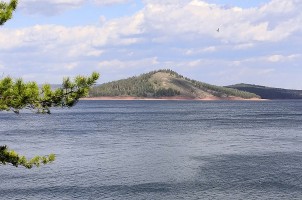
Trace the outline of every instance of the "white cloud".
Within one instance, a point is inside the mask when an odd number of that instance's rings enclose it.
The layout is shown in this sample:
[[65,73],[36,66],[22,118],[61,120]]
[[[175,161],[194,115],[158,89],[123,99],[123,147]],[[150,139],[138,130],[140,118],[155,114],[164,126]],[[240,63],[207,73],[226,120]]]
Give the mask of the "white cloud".
[[280,55],[274,55],[267,57],[267,60],[270,62],[278,62],[284,59],[284,56]]
[[[107,27],[118,30],[124,34],[128,33],[124,31],[133,31],[139,23],[141,27],[140,33],[152,34],[152,41],[160,43],[177,39],[186,40],[197,40],[209,38],[216,39],[226,43],[233,43],[238,44],[258,42],[275,42],[283,40],[287,38],[294,33],[301,30],[302,16],[298,11],[302,9],[302,5],[296,0],[273,0],[259,8],[255,8],[245,9],[236,7],[226,8],[214,4],[210,4],[200,0],[179,0],[169,1],[145,0],[145,8],[133,16],[107,21],[102,17],[102,23],[107,23]],[[49,14],[62,11],[63,10],[80,6],[84,4],[85,0],[54,0],[50,1],[32,0],[25,0],[21,2],[21,7],[31,13],[37,13],[37,12]],[[91,0],[95,3],[104,5],[109,4],[127,2],[127,0]],[[220,28],[220,32],[216,32],[216,28]],[[132,27],[126,27],[128,22]],[[291,16],[284,15],[291,12]],[[269,17],[272,12],[274,17]],[[128,20],[134,20],[131,24]],[[134,40],[129,40],[130,44]]]
[[203,48],[202,51],[205,52],[214,52],[218,49],[214,46],[208,46],[210,47]]
[[208,53],[212,53],[216,51],[217,51],[217,47],[215,46],[209,46],[204,48],[198,49],[199,48],[195,49],[189,49],[185,50],[184,54],[187,55],[194,55]]
[[296,9],[295,8],[296,4],[301,3],[299,0],[272,0],[260,8],[260,12],[265,14],[266,15],[274,13],[287,13],[291,12]]
[[235,44],[234,49],[239,50],[248,49],[253,47],[256,45],[253,43],[243,43],[241,44],[236,45]]
[[65,66],[64,67],[69,70],[71,70],[75,69],[78,65],[78,63],[74,62],[72,63],[70,63]]
[[282,54],[275,54],[271,55],[261,56],[255,57],[251,57],[239,60],[235,60],[230,62],[230,66],[244,66],[248,65],[250,66],[254,65],[256,66],[265,65],[269,65],[273,63],[278,63],[285,62],[289,63],[291,62],[295,62],[300,61],[298,60],[302,58],[302,55],[300,54],[280,55]]
[[116,60],[110,60],[102,61],[98,63],[98,69],[106,70],[111,69],[118,70],[125,69],[129,69],[138,68],[142,67],[142,66],[151,68],[159,64],[159,63],[156,57],[152,57],[154,58],[146,58],[138,60],[129,60],[129,61],[114,59]]
[[[299,25],[302,19],[302,15],[296,14],[289,19],[283,17],[284,11],[275,7],[280,4],[286,6],[288,12],[292,9],[297,9],[302,7],[300,4],[294,1],[284,0],[274,0],[270,3],[258,8],[247,9],[237,8],[224,8],[217,5],[210,4],[197,0],[193,0],[189,2],[178,4],[163,3],[155,1],[149,1],[145,8],[144,13],[147,24],[146,25],[148,31],[157,32],[159,36],[161,34],[178,37],[188,38],[188,34],[194,34],[194,39],[200,39],[204,37],[216,38],[230,42],[237,43],[246,43],[254,41],[279,41],[285,39],[294,32],[301,29]],[[270,11],[275,13],[275,18],[267,18],[267,15]],[[220,33],[216,33],[215,29],[220,28]],[[295,4],[295,7],[289,6]],[[273,28],[270,24],[274,24]],[[274,23],[278,20],[277,24]]]
[[128,45],[139,42],[139,38],[135,36],[141,33],[140,25],[143,19],[140,13],[131,17],[124,18],[122,19],[109,21],[105,23],[101,27],[93,26],[87,26],[67,27],[55,25],[38,25],[31,27],[14,30],[12,29],[3,29],[0,33],[0,49],[7,50],[17,48],[37,48],[43,52],[48,53],[54,50],[60,50],[64,49],[68,51],[67,55],[72,56],[86,55],[91,56],[93,55],[98,56],[104,51],[97,49],[105,46],[120,45]]
[[298,54],[295,54],[286,56],[277,54],[275,55],[271,55],[264,58],[264,60],[266,60],[270,62],[286,62],[293,61],[298,58],[302,56]]
[[132,0],[92,0],[93,2],[99,5],[107,5],[118,4],[130,2]]
[[[210,73],[223,72],[226,77],[220,80],[229,81],[227,73],[234,77],[234,81],[240,77],[247,78],[246,74],[250,73],[254,75],[263,77],[276,72],[279,65],[294,66],[301,63],[301,48],[298,44],[301,37],[302,14],[300,12],[302,5],[299,0],[272,0],[268,3],[255,8],[224,7],[199,0],[143,0],[145,6],[131,15],[114,19],[99,15],[100,24],[94,25],[67,27],[60,25],[39,25],[25,28],[9,29],[3,28],[0,32],[0,59],[3,66],[17,66],[7,73],[14,74],[42,74],[46,72],[53,73],[47,77],[55,77],[55,74],[67,73],[86,73],[94,69],[102,71],[111,71],[110,77],[112,80],[116,79],[115,72],[122,71],[124,75],[134,74],[160,68],[171,68],[181,72],[191,72],[194,78],[199,80],[212,78],[216,81],[217,77]],[[94,0],[52,0],[23,0],[19,5],[25,10],[32,13],[43,12],[51,14],[82,6],[87,3],[94,3],[102,6],[117,3],[134,2],[125,0],[98,1]],[[217,28],[220,28],[220,32],[216,32]],[[29,68],[33,72],[26,72]],[[126,73],[127,69],[132,71]]]

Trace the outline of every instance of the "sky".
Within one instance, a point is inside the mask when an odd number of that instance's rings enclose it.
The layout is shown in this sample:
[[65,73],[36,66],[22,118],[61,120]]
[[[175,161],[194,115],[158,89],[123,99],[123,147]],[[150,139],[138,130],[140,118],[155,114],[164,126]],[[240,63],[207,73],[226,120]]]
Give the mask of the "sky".
[[26,81],[36,81],[41,84],[46,83],[58,84],[62,82],[63,77],[73,77],[77,75],[88,75],[95,70],[101,74],[100,83],[121,79],[160,69],[171,69],[189,78],[208,83],[222,86],[240,83],[246,83],[293,89],[302,89],[301,75],[302,71],[302,4],[301,0],[19,0],[19,4],[12,20],[0,27],[0,67],[1,77],[10,76],[16,78],[22,78]]

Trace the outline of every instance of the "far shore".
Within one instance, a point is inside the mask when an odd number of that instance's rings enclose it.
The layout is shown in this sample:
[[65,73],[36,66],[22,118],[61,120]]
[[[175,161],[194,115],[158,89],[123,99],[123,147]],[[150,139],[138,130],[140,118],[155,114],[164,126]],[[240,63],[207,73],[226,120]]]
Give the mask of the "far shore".
[[178,96],[170,97],[161,97],[155,98],[146,97],[141,97],[121,96],[116,96],[112,97],[108,96],[103,96],[101,97],[92,97],[82,98],[79,100],[90,100],[94,101],[101,100],[107,101],[105,100],[129,100],[129,101],[133,100],[152,101],[165,101],[169,100],[182,101],[217,101],[221,100],[240,101],[265,101],[269,99],[263,99],[255,98],[245,99],[237,97],[233,97],[221,98],[216,97],[198,98],[194,98]]

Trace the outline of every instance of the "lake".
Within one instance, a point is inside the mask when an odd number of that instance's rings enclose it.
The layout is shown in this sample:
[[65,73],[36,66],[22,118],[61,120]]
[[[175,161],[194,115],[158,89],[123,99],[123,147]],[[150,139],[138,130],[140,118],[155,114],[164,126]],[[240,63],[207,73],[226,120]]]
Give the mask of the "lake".
[[79,199],[116,199],[127,200],[162,199],[166,200],[185,199],[275,199],[302,199],[302,101],[186,101],[81,101],[73,109],[54,109],[51,115],[34,114],[26,111],[18,115],[12,113],[0,112],[0,145],[7,145],[21,154],[31,157],[35,155],[44,155],[55,153],[58,157],[54,163],[30,170],[20,167],[0,166],[0,199],[56,200]]

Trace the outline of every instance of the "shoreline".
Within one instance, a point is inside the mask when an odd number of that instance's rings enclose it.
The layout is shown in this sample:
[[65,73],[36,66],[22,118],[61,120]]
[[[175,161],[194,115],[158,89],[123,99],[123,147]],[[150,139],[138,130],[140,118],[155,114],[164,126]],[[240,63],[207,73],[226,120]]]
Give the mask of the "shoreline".
[[105,96],[101,97],[90,97],[82,98],[79,100],[98,101],[130,101],[134,100],[143,101],[266,101],[269,99],[259,99],[257,98],[245,99],[237,97],[220,98],[216,97],[198,98],[180,97],[181,96],[169,97],[161,97],[157,98],[143,97],[135,97],[125,96],[121,97],[117,96],[114,97]]

